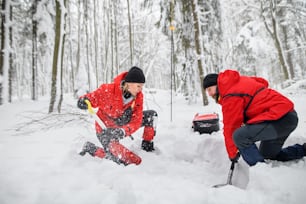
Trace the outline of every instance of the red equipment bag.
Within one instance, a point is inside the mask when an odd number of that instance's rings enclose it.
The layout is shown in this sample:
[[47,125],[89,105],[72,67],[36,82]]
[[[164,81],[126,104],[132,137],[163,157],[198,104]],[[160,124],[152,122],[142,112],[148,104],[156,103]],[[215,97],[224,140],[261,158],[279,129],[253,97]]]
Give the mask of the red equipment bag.
[[207,114],[201,114],[197,113],[194,117],[192,123],[192,129],[193,127],[194,131],[198,131],[200,134],[207,133],[211,134],[211,133],[215,131],[219,131],[220,128],[219,123],[219,116],[217,113]]

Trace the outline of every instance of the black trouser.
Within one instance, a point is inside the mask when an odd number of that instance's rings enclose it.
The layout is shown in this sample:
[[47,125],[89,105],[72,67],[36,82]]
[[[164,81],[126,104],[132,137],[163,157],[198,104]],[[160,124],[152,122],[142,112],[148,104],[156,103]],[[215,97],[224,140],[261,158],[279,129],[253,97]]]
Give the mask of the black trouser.
[[[303,149],[301,145],[296,145],[292,146],[282,149],[284,143],[292,131],[296,128],[298,123],[298,119],[296,111],[291,111],[284,116],[278,120],[274,121],[269,121],[257,124],[246,125],[236,130],[233,135],[233,139],[235,144],[239,150],[242,156],[250,165],[254,165],[257,162],[264,159],[270,159],[282,161],[286,161],[303,157],[304,155]],[[253,144],[258,141],[261,141],[259,148],[259,152],[256,152],[257,147]]]
[[158,115],[156,111],[152,110],[146,110],[142,112],[144,113],[143,114],[142,125],[140,126],[153,126],[151,127],[155,126],[154,123]]

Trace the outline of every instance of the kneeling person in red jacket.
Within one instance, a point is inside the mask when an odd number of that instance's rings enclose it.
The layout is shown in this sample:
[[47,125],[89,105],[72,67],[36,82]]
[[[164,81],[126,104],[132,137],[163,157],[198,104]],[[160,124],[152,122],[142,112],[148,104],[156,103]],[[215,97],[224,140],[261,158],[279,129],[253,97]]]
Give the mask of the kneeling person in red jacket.
[[156,133],[156,129],[155,125],[157,117],[157,113],[153,110],[149,110],[143,111],[143,95],[142,91],[145,81],[145,77],[142,70],[137,67],[132,67],[128,72],[124,72],[120,74],[114,79],[113,83],[107,84],[102,84],[98,89],[79,98],[78,103],[78,107],[81,109],[88,109],[87,103],[84,101],[88,100],[91,104],[93,108],[98,108],[97,115],[105,125],[108,128],[104,129],[96,122],[95,124],[97,136],[102,145],[103,148],[97,146],[90,142],[86,142],[80,154],[85,156],[86,152],[93,156],[97,156],[101,158],[108,158],[118,163],[122,163],[126,165],[133,163],[137,165],[141,163],[141,158],[137,155],[129,150],[119,143],[119,140],[127,136],[129,136],[141,127],[144,126],[143,140],[141,145],[142,149],[148,152],[154,151],[154,145],[153,140]]
[[[291,132],[297,127],[298,121],[298,117],[293,104],[290,100],[278,92],[268,87],[268,83],[265,79],[258,77],[241,76],[237,71],[231,70],[227,70],[218,74],[209,74],[204,78],[203,87],[207,92],[209,96],[213,97],[222,107],[224,130],[224,135],[226,148],[229,157],[232,162],[237,162],[240,154],[247,163],[252,166],[259,162],[264,162],[264,159],[268,159],[282,161],[286,161],[303,158],[306,154],[306,143],[303,145],[297,144],[283,148],[282,147]],[[260,141],[259,150],[254,142]]]

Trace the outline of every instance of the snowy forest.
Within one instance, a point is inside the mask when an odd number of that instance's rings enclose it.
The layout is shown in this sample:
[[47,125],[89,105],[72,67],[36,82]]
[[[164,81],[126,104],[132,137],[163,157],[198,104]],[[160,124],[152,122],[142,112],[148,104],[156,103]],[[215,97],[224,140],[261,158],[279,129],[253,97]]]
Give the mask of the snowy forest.
[[42,97],[50,97],[49,113],[61,110],[61,104],[66,93],[72,93],[77,97],[87,91],[95,90],[101,83],[111,82],[115,75],[135,65],[143,69],[147,79],[145,87],[167,90],[173,89],[175,93],[183,93],[190,103],[200,96],[204,106],[208,104],[207,96],[201,88],[201,82],[206,74],[228,68],[239,70],[243,74],[261,76],[268,79],[272,87],[285,88],[306,76],[306,0],[158,0],[56,0],[1,0],[1,14],[0,105],[29,98],[35,101]]

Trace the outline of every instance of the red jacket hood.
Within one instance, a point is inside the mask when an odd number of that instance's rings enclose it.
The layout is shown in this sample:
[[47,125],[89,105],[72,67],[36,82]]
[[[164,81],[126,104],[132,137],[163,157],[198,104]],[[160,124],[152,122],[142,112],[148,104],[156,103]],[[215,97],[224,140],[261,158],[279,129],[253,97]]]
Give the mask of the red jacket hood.
[[[219,89],[221,97],[223,95],[224,95],[229,92],[232,87],[240,81],[240,73],[234,70],[227,70],[225,71],[220,73],[218,77],[218,87],[222,87],[222,89]],[[268,81],[262,78],[258,77],[249,77],[260,83],[265,87],[268,87],[269,85]]]
[[119,84],[120,86],[122,79],[123,81],[126,76],[128,72],[123,72],[121,73],[117,76],[115,77],[113,81],[114,81],[114,84]]
[[229,88],[231,87],[236,83],[239,81],[240,75],[237,71],[229,70],[225,70],[227,71],[222,72],[219,74],[217,84],[218,82],[218,87],[223,87],[223,89],[221,90],[219,90],[221,95],[224,95],[224,93],[227,93]]

